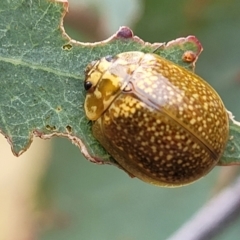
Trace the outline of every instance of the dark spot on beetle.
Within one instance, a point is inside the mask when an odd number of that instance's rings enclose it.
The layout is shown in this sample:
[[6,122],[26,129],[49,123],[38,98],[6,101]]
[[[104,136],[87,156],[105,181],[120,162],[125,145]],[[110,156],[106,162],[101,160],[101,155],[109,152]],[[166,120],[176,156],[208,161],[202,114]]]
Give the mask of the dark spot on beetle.
[[56,111],[58,112],[62,111],[62,107],[61,106],[57,106]]
[[68,133],[72,133],[72,128],[69,124],[68,126],[67,124],[66,129]]
[[56,129],[56,127],[54,126],[46,125],[46,129],[50,131],[55,131]]
[[62,49],[65,50],[71,50],[72,49],[72,45],[70,44],[66,44],[62,46]]
[[196,59],[196,54],[192,51],[188,51],[184,52],[182,56],[182,60],[185,62],[191,63],[195,61]]
[[120,38],[124,38],[126,39],[131,38],[133,37],[133,33],[132,30],[126,27],[122,27],[117,33],[117,37]]

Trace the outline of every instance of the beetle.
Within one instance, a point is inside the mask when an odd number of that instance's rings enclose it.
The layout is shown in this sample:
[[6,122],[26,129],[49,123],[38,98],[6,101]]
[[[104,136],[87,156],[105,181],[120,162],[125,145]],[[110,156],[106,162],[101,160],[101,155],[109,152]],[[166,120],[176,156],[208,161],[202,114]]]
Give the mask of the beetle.
[[218,162],[223,152],[227,142],[229,132],[227,112],[221,99],[214,89],[205,81],[197,75],[153,53],[145,53],[137,51],[119,53],[115,56],[108,56],[88,64],[85,73],[84,87],[87,92],[84,107],[87,118],[93,122],[92,128],[93,134],[110,155],[116,160],[123,169],[142,180],[149,183],[161,186],[172,187],[185,185],[195,181],[208,173]]

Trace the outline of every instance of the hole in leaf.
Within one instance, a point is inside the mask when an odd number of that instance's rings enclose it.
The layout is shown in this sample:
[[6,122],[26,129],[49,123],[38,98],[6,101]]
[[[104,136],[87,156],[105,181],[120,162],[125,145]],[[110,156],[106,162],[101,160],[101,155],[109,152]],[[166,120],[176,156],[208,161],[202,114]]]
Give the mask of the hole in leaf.
[[72,45],[70,44],[66,44],[62,46],[62,49],[65,50],[71,50],[72,49]]
[[46,129],[50,131],[55,131],[56,129],[56,127],[54,126],[46,125]]
[[67,132],[72,133],[72,127],[68,125],[66,127]]

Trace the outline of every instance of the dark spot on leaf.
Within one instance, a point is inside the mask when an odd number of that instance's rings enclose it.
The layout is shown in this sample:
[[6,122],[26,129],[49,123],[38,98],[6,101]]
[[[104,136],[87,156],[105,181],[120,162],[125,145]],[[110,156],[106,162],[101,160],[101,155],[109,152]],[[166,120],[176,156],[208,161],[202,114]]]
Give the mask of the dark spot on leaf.
[[66,127],[67,132],[72,133],[72,127],[68,125]]
[[128,38],[132,38],[133,37],[133,33],[131,29],[124,27],[120,29],[117,33],[117,37],[119,38],[123,38],[127,39]]
[[46,92],[45,88],[44,88],[41,86],[38,88],[42,91]]
[[50,131],[55,131],[56,129],[56,127],[54,126],[46,125],[46,129]]
[[58,112],[62,111],[62,110],[61,106],[57,106],[56,111]]
[[65,50],[71,50],[72,49],[72,45],[70,44],[66,44],[62,46],[62,49]]

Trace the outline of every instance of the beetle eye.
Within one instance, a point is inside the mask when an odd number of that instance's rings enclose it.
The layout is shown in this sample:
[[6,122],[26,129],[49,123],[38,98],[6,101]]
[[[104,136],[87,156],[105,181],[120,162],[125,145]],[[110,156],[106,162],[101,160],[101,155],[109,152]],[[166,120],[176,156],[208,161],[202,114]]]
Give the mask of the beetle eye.
[[109,62],[111,62],[113,58],[113,56],[111,55],[109,55],[104,58]]
[[92,86],[92,83],[89,81],[85,81],[84,83],[84,87],[87,92]]

